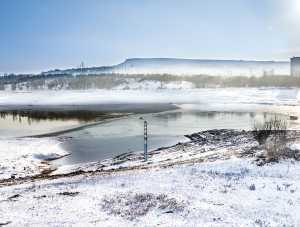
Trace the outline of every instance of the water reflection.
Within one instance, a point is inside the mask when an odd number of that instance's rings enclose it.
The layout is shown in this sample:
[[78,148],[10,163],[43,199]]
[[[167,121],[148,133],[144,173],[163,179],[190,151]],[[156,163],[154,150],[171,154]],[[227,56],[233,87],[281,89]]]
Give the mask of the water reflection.
[[[192,115],[198,117],[202,117],[209,118],[211,119],[216,117],[225,115],[240,116],[245,116],[249,115],[251,118],[255,118],[256,114],[257,113],[238,112],[219,112],[213,111],[203,112],[199,111],[177,112],[173,112],[169,111],[171,112],[166,112],[154,115],[154,117],[162,119],[168,119],[177,120],[181,118],[185,115]],[[263,114],[266,116],[269,114],[265,113]]]
[[25,123],[24,121],[26,121],[30,126],[33,122],[36,123],[47,120],[50,121],[56,121],[60,120],[64,121],[69,120],[75,120],[81,123],[95,121],[100,118],[104,118],[110,116],[110,114],[104,112],[94,111],[76,110],[78,111],[50,111],[24,110],[12,110],[8,111],[4,111],[0,112],[0,118],[3,119],[11,118],[14,122]]
[[0,137],[15,137],[30,136],[51,133],[59,131],[69,130],[77,127],[86,123],[91,123],[99,121],[113,117],[120,116],[115,114],[97,111],[85,110],[43,110],[39,110],[24,109],[20,110],[10,110],[0,111]]

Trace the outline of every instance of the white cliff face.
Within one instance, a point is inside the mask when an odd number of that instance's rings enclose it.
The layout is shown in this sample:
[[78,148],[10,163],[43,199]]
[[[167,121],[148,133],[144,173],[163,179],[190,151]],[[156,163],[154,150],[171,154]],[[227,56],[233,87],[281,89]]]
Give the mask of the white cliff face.
[[261,61],[251,61],[229,60],[203,60],[181,59],[158,58],[148,59],[139,59],[128,59],[123,63],[112,68],[112,73],[137,74],[163,74],[186,75],[196,75],[200,74],[204,75],[221,76],[252,76],[275,75],[289,75],[290,69],[290,64],[287,62]]
[[130,74],[161,74],[184,75],[199,75],[224,76],[252,76],[275,75],[290,75],[290,63],[281,61],[255,61],[233,60],[209,60],[187,59],[161,58],[133,58],[127,60],[121,64],[109,67],[99,67],[80,69],[73,69],[54,71],[47,72],[46,74],[53,74],[66,73],[75,75],[84,73],[88,74],[107,73]]

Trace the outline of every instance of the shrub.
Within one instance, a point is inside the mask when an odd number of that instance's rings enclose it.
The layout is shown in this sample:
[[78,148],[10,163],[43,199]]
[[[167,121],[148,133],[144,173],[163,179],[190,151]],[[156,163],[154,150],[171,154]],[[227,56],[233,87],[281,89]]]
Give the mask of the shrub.
[[102,209],[106,211],[106,212],[110,214],[115,215],[131,220],[135,219],[141,216],[145,216],[149,212],[154,209],[157,209],[163,212],[170,213],[181,212],[184,210],[185,204],[183,201],[179,201],[174,198],[171,198],[164,194],[158,194],[158,195],[150,193],[137,193],[130,192],[126,193],[120,193],[114,194],[110,196],[105,196],[102,200]]
[[264,144],[268,138],[272,135],[276,135],[280,137],[286,137],[287,123],[287,121],[279,118],[279,117],[275,115],[275,116],[268,120],[263,122],[264,123],[259,122],[255,122],[254,125],[253,130],[253,134],[255,138],[259,143],[260,144]]
[[266,151],[265,156],[266,156],[266,160],[267,162],[276,161],[280,158],[285,156],[286,147],[287,141],[287,124],[286,120],[281,119],[276,116],[269,120],[262,123],[255,123],[254,126],[253,130],[253,134],[255,138],[259,143],[259,144],[264,146]]

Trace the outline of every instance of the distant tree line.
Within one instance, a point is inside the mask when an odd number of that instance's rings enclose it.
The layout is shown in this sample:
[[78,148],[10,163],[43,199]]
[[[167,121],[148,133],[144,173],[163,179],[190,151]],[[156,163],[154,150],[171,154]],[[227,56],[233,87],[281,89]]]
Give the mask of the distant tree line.
[[49,75],[41,74],[36,75],[30,74],[22,74],[20,75],[11,74],[0,77],[0,90],[4,90],[7,85],[10,86],[10,90],[40,90],[47,89],[52,90],[71,89],[110,89],[122,84],[124,85],[129,84],[132,80],[136,82],[155,81],[160,82],[162,85],[166,83],[184,81],[191,82],[195,88],[218,87],[262,87],[260,86],[269,87],[300,87],[300,77],[295,77],[283,75],[265,75],[261,77],[243,77],[245,76],[228,77],[203,75],[181,76],[166,74],[137,74],[133,75],[125,74],[87,74],[74,76],[70,74],[53,74]]

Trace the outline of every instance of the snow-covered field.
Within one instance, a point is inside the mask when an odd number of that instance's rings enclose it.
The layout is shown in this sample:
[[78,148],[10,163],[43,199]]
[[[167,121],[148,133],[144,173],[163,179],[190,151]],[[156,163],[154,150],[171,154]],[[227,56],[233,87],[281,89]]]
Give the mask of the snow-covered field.
[[10,226],[173,226],[300,226],[300,164],[296,162],[286,161],[276,164],[259,167],[249,160],[232,158],[228,160],[184,165],[161,169],[139,170],[103,176],[80,176],[0,188],[0,223],[10,223]]
[[186,104],[217,104],[225,106],[230,104],[235,105],[240,105],[263,104],[268,105],[272,104],[279,105],[299,105],[300,97],[299,89],[255,88],[220,88],[218,89],[189,89],[179,90],[175,89],[157,90],[92,90],[78,91],[74,90],[54,91],[13,92],[3,91],[0,92],[0,106],[4,107],[11,105],[73,105],[96,104],[109,104],[144,103],[163,103]]

